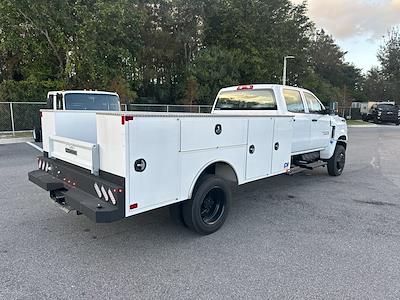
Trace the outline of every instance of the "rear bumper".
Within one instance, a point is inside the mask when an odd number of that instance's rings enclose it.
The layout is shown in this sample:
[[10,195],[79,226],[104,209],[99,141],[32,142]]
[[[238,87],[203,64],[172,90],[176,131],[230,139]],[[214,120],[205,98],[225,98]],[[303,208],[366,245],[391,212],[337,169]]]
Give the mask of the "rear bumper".
[[[114,205],[110,202],[106,202],[106,201],[77,187],[73,186],[62,180],[42,170],[36,170],[28,173],[29,180],[43,189],[50,192],[50,195],[54,202],[60,205],[79,212],[83,214],[96,223],[108,223],[120,220],[125,217],[124,202],[124,196],[121,195],[118,199],[118,205]],[[68,170],[68,167],[58,165],[57,169],[62,171],[64,173],[69,173],[68,175],[78,179],[82,186],[92,186],[92,180],[94,183],[92,176],[85,174],[81,174],[80,178],[77,174],[70,173],[73,171],[79,173],[79,170]],[[113,183],[104,181],[98,178],[94,178],[101,184],[112,186]],[[83,179],[87,182],[82,183]]]
[[400,119],[397,114],[395,115],[384,115],[378,116],[378,120],[382,121],[383,122],[391,122],[396,123],[400,122]]

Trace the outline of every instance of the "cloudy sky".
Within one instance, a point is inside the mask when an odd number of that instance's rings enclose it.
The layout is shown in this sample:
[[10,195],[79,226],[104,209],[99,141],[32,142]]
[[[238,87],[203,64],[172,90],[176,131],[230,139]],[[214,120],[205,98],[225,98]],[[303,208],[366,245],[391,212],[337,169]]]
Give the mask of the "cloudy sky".
[[[373,66],[379,65],[376,56],[378,48],[384,41],[382,36],[386,35],[390,28],[400,25],[400,0],[307,0],[308,4],[310,18],[315,22],[318,28],[323,28],[333,35],[337,42],[344,50],[348,52],[346,59],[365,71],[369,70]],[[304,0],[291,0],[295,3],[300,3]]]

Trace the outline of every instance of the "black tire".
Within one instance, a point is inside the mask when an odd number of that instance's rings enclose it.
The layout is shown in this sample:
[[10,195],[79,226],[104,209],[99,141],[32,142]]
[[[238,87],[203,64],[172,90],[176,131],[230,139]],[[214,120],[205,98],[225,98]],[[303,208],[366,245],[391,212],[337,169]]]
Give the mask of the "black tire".
[[215,175],[204,175],[199,181],[196,186],[191,199],[183,203],[183,218],[186,225],[192,230],[202,235],[208,235],[213,233],[220,229],[224,223],[229,212],[231,199],[231,191],[229,186],[225,180]]
[[377,116],[375,116],[374,119],[373,123],[377,124],[381,124],[383,122],[379,120]]
[[328,161],[328,172],[330,176],[338,176],[342,175],[345,166],[346,158],[346,150],[344,146],[342,145],[337,145],[335,151],[333,155]]
[[37,142],[42,142],[42,132],[40,128],[35,128],[33,129],[33,133],[34,141]]
[[397,121],[396,126],[399,126],[400,124],[400,122],[398,122]]
[[177,225],[181,225],[182,226],[187,227],[187,226],[184,221],[183,216],[182,207],[183,209],[183,203],[181,202],[169,206],[169,212],[171,220]]

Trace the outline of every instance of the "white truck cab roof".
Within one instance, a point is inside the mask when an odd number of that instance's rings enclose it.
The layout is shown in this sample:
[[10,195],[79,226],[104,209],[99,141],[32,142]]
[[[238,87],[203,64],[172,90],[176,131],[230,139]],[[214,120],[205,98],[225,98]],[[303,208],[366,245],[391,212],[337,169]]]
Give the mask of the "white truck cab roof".
[[108,95],[113,95],[118,96],[118,94],[114,92],[99,91],[87,90],[64,90],[60,91],[52,91],[48,92],[48,97],[51,95],[55,95],[60,94],[64,96],[64,95],[69,94],[89,94]]

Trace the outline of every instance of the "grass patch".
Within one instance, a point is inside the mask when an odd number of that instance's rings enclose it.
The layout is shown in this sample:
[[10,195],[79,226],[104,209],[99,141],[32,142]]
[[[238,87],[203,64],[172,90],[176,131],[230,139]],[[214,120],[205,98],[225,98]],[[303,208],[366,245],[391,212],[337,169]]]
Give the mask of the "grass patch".
[[0,133],[0,139],[4,139],[21,138],[27,138],[32,137],[32,132],[30,131],[25,131],[23,132],[17,132],[16,131],[15,136],[11,133]]
[[371,123],[360,120],[347,120],[347,124],[350,125],[372,125]]

